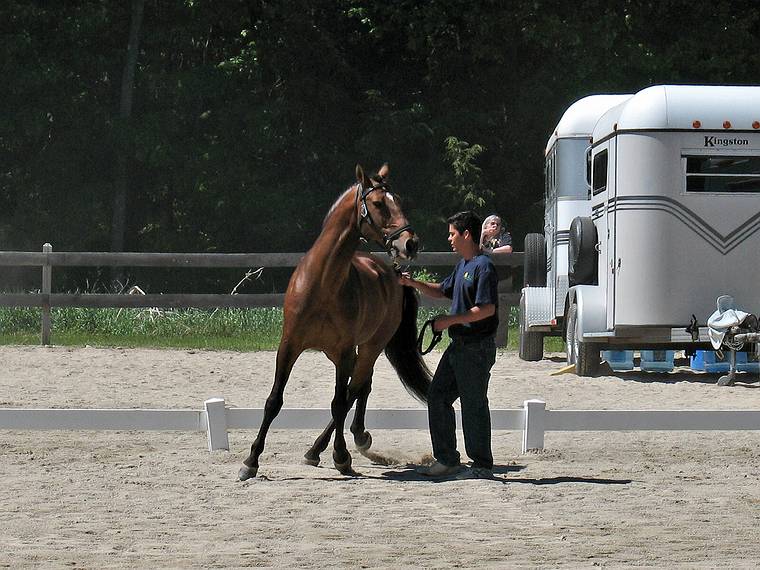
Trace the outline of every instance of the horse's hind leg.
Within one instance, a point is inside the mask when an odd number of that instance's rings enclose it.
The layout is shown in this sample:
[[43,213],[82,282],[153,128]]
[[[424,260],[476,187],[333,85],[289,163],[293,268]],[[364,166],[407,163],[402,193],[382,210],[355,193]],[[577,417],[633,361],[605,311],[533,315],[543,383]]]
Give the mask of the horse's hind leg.
[[283,393],[293,366],[301,351],[293,349],[289,342],[285,341],[280,343],[277,354],[276,369],[274,383],[265,405],[264,416],[257,436],[251,447],[250,455],[244,460],[243,465],[239,471],[238,478],[242,481],[256,476],[259,465],[258,460],[264,448],[266,436],[269,428],[282,407],[283,403]]
[[[316,466],[320,464],[320,455],[328,446],[335,427],[335,422],[331,419],[327,426],[304,456],[304,462],[309,465]],[[352,402],[349,405],[348,409],[350,409]]]

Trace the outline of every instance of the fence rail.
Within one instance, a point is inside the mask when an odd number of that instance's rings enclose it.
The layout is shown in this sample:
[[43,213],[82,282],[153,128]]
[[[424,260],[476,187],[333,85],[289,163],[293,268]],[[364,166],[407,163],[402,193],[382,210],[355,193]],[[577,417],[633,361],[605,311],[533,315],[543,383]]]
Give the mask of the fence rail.
[[[51,246],[50,251],[36,252],[22,252],[8,251],[0,252],[0,266],[54,266],[143,267],[229,268],[234,267],[295,267],[306,253],[185,253],[123,252],[53,252]],[[452,252],[422,252],[409,264],[415,266],[453,266],[459,259],[458,255]],[[523,265],[524,253],[520,252],[493,255],[494,265],[501,266],[517,267]],[[382,252],[374,252],[382,256]]]
[[[717,431],[760,430],[760,410],[547,410],[544,400],[527,400],[521,409],[491,409],[492,430],[522,431],[522,452],[544,449],[545,431],[669,431],[678,430]],[[259,429],[265,411],[260,408],[227,408],[224,398],[210,398],[204,402],[203,410],[175,409],[48,409],[0,408],[0,429],[13,430],[161,430],[206,431],[209,451],[229,450],[228,429]],[[428,429],[427,409],[368,409],[366,423],[371,429]],[[331,419],[331,410],[319,408],[282,409],[272,425],[273,429],[322,429]],[[456,420],[461,429],[461,414],[456,410]],[[353,409],[346,420],[346,426],[353,420]]]
[[[53,252],[51,244],[44,244],[42,252],[0,252],[0,267],[40,267],[42,271],[41,293],[0,293],[0,307],[34,307],[42,309],[42,322],[41,341],[44,346],[50,343],[52,325],[50,308],[78,307],[85,308],[200,308],[204,309],[225,308],[282,307],[285,294],[157,294],[133,295],[52,293],[52,275],[54,267],[153,267],[176,268],[240,268],[245,267],[294,268],[305,254],[301,253],[144,253],[122,252]],[[519,302],[519,294],[512,291],[500,293],[499,317],[500,323],[496,338],[497,345],[506,346],[510,309]],[[409,265],[435,267],[455,265],[459,258],[454,252],[423,252]],[[522,267],[524,256],[522,252],[493,255],[494,264],[500,267]],[[446,307],[449,301],[422,297],[421,302],[424,307]]]

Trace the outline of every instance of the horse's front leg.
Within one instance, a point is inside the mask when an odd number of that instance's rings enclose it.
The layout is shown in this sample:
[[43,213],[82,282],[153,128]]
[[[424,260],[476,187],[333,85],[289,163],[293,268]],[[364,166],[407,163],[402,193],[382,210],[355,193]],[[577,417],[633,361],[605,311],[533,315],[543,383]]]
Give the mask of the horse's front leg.
[[371,391],[371,376],[362,384],[359,396],[356,402],[356,407],[353,421],[350,429],[353,435],[355,444],[358,450],[363,454],[368,451],[372,444],[372,437],[365,427],[365,421],[366,411],[369,395]]
[[345,419],[350,408],[348,394],[348,381],[356,360],[356,354],[353,348],[342,353],[336,363],[336,385],[331,407],[335,431],[333,455],[334,465],[342,474],[351,475],[355,474],[351,467],[351,457],[347,450],[344,434]]
[[[318,437],[310,449],[304,454],[304,462],[309,465],[315,466],[319,465],[321,453],[325,451],[330,442],[330,440],[335,429],[335,422],[331,419],[325,429]],[[348,401],[347,410],[350,410],[358,396],[353,381],[348,384]],[[351,430],[354,435],[354,440],[357,446],[362,450],[362,445],[358,442],[355,430],[357,424],[356,418],[352,424]],[[360,396],[358,405],[362,405],[362,409],[366,409],[366,395],[363,404]],[[366,450],[369,446],[368,444],[363,447]],[[371,445],[371,436],[368,441]],[[367,431],[365,436],[370,436]],[[366,441],[365,437],[362,441]]]
[[365,456],[372,444],[372,436],[365,428],[366,410],[369,396],[371,392],[374,366],[385,344],[369,343],[359,347],[358,357],[352,380],[353,387],[357,394],[357,400],[354,418],[350,429],[353,435],[355,444],[358,450]]
[[282,340],[278,349],[274,383],[265,405],[264,416],[257,437],[252,445],[250,454],[244,461],[238,475],[239,479],[243,481],[256,476],[259,466],[259,458],[264,449],[265,441],[269,428],[282,407],[283,403],[283,393],[293,366],[302,350],[295,350],[287,340]]
[[[374,358],[367,359],[360,346],[359,354],[348,387],[347,410],[350,410],[354,403],[357,402],[356,414],[352,423],[351,429],[356,447],[362,452],[367,451],[373,442],[370,433],[365,430],[364,425],[367,402],[371,388],[371,383],[374,363],[379,353],[373,352]],[[335,428],[335,423],[332,419],[304,456],[305,463],[314,466],[319,465],[321,453],[327,448]]]

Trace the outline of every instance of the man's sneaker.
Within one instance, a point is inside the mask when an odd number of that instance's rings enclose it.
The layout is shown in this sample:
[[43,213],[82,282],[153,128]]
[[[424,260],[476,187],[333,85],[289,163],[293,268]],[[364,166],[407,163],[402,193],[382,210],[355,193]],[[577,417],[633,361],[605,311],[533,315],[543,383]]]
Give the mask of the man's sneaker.
[[472,467],[463,471],[457,475],[456,479],[460,480],[471,479],[494,479],[493,470],[482,467]]
[[449,466],[436,461],[436,462],[428,466],[420,466],[416,468],[416,472],[422,475],[430,477],[445,477],[459,473],[462,469],[462,465],[460,464],[453,466]]

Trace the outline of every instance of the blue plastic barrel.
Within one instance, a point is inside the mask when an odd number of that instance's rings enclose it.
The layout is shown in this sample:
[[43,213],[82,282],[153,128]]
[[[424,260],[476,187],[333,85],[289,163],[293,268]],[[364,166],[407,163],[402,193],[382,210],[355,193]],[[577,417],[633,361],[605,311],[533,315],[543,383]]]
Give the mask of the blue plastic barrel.
[[[713,351],[706,351],[698,350],[691,360],[691,369],[713,373],[727,373],[730,369],[730,353],[725,351],[723,358],[719,358],[717,352]],[[748,362],[748,356],[746,352],[737,352],[736,357],[737,371],[758,372],[760,369],[756,361]]]
[[642,371],[647,371],[668,372],[673,370],[674,366],[674,359],[675,351],[671,350],[642,350],[640,353],[640,367]]
[[606,361],[612,370],[617,371],[625,371],[632,370],[634,367],[633,361],[634,353],[632,350],[609,350],[605,351],[602,351],[602,359]]

